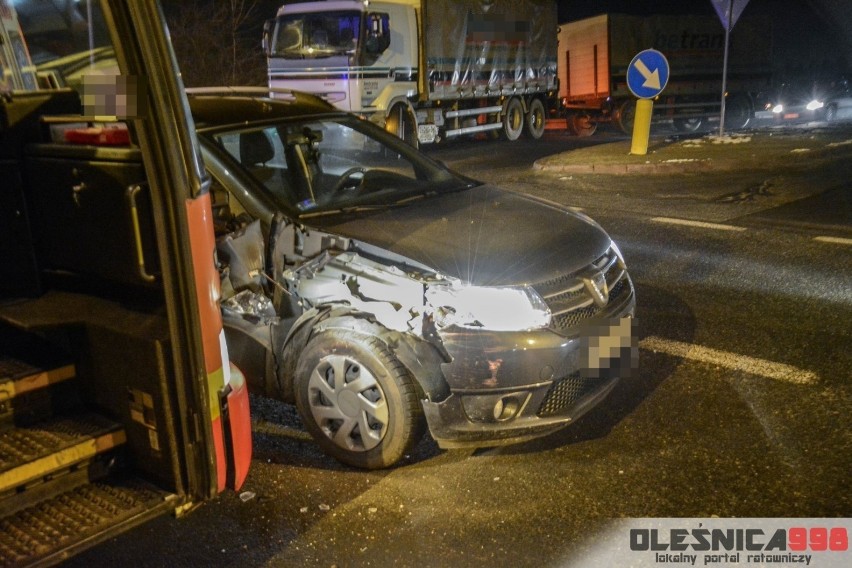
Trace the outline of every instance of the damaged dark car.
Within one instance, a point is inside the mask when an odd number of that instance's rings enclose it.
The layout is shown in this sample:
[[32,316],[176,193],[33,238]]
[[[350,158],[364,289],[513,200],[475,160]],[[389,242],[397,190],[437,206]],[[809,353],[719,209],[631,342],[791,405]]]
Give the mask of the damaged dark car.
[[277,100],[250,93],[222,93],[211,90],[191,93],[190,101],[211,182],[214,213],[220,232],[217,249],[222,271],[223,318],[231,356],[247,376],[252,390],[296,405],[308,431],[328,454],[347,464],[368,468],[388,467],[402,460],[427,430],[442,448],[483,447],[521,442],[565,427],[605,397],[637,364],[634,290],[620,250],[603,229],[588,217],[534,197],[502,190],[461,176],[368,121],[336,110],[318,98],[295,93]]

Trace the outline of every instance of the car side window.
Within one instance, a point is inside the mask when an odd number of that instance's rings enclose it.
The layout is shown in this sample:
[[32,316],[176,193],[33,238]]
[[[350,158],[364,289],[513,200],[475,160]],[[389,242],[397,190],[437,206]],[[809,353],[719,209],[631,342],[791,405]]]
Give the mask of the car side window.
[[345,207],[370,201],[374,203],[392,202],[401,196],[429,189],[432,179],[407,156],[385,143],[381,136],[375,138],[364,122],[346,117],[335,117],[327,120],[287,121],[265,127],[219,133],[212,135],[218,145],[240,164],[282,209],[306,211],[316,208]]
[[290,173],[283,143],[277,131],[274,127],[263,129],[258,129],[220,134],[215,137],[218,143],[233,157],[259,182],[266,187],[275,198],[293,204],[294,182]]

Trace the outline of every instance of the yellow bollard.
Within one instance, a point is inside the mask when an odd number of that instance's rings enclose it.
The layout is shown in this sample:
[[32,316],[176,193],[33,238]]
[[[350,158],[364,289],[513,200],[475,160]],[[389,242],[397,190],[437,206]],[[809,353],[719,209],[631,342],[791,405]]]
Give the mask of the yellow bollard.
[[648,147],[650,132],[651,119],[653,107],[653,101],[650,99],[637,99],[632,139],[631,149],[630,153],[636,155],[646,155]]

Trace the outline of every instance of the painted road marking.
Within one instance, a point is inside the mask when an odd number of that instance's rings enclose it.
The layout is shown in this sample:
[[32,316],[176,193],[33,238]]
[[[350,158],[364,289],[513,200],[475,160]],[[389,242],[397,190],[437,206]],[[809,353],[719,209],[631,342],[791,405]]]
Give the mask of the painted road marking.
[[736,231],[745,231],[747,228],[728,225],[713,223],[680,219],[663,217],[655,217],[650,219],[653,221],[663,223],[690,226],[719,230]]
[[824,236],[814,237],[815,242],[816,241],[835,244],[852,245],[852,239],[847,238],[835,237]]
[[651,336],[644,339],[639,343],[641,348],[699,362],[711,364],[771,379],[801,385],[817,383],[818,377],[815,373],[792,366],[705,347],[657,337]]

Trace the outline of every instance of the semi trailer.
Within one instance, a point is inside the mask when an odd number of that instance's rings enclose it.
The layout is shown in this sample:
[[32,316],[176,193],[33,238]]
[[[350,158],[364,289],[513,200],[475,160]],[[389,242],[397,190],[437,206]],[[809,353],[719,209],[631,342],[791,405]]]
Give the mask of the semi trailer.
[[[620,14],[603,14],[589,18],[562,24],[558,34],[558,58],[559,96],[570,129],[580,135],[591,135],[599,123],[612,123],[625,132],[631,133],[636,99],[629,91],[626,79],[627,69],[633,57],[642,50],[653,48],[665,54],[670,66],[668,85],[654,103],[654,122],[670,122],[677,130],[688,132],[718,124],[721,104],[725,31],[719,20],[711,16],[659,15],[645,17]],[[754,116],[756,95],[771,87],[771,60],[772,34],[769,22],[758,18],[742,18],[731,32],[727,80],[725,127],[731,129],[744,128]]]

